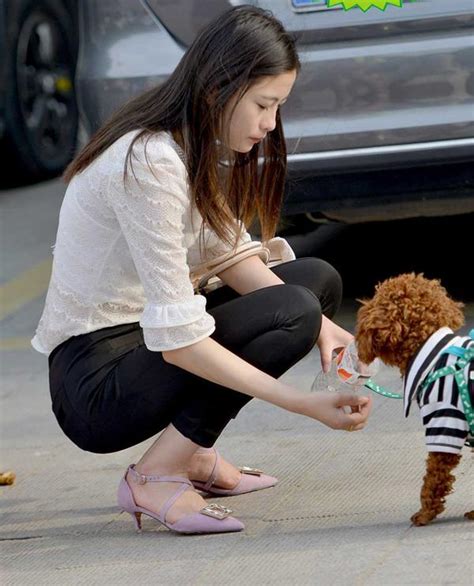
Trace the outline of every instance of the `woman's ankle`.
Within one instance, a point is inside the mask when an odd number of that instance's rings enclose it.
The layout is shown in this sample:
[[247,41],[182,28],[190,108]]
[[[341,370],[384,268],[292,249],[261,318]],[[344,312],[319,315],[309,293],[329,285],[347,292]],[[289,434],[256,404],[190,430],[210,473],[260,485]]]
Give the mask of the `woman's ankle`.
[[138,462],[134,468],[137,473],[146,476],[174,476],[188,478],[188,473],[187,469],[184,470],[177,468],[155,463],[144,463]]
[[216,450],[212,447],[208,448],[204,447],[200,447],[196,450],[195,454],[213,454],[215,451]]
[[196,451],[200,446],[183,436],[171,423],[160,435],[140,459],[136,466],[137,470],[142,474],[151,475],[160,475],[177,476],[182,475],[186,476],[186,472],[190,461]]

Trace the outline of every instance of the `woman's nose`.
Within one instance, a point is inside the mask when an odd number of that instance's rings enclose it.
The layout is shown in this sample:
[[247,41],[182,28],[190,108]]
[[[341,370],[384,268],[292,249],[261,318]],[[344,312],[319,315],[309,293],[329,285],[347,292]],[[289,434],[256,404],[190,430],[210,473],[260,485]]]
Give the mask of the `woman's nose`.
[[274,112],[270,111],[266,117],[262,120],[261,128],[265,133],[270,132],[275,129],[276,125],[276,111]]

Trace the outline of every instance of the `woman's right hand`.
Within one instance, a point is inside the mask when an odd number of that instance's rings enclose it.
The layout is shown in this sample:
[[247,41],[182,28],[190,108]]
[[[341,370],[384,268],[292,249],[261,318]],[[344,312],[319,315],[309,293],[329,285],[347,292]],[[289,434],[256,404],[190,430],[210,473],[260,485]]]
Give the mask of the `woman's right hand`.
[[336,392],[325,391],[303,395],[298,402],[297,412],[317,420],[333,429],[351,431],[357,431],[363,429],[366,424],[372,408],[372,401],[370,397],[358,395],[355,393],[342,393]]
[[320,392],[312,393],[304,392],[270,376],[240,358],[211,338],[206,338],[192,345],[162,353],[165,361],[212,382],[265,401],[290,411],[311,417],[334,429],[349,430],[359,430],[365,426],[372,406],[370,398],[351,393]]

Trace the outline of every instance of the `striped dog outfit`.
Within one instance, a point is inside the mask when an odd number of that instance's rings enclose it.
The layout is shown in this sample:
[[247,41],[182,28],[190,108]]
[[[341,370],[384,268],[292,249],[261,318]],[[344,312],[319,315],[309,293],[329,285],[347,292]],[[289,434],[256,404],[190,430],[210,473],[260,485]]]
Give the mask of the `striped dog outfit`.
[[455,355],[445,351],[453,346],[460,348],[474,348],[474,338],[467,336],[461,336],[454,334],[450,328],[443,327],[430,336],[411,362],[404,380],[404,413],[408,416],[412,401],[416,398],[425,430],[426,447],[429,452],[438,452],[459,453],[465,442],[473,445],[465,410],[460,391],[467,389],[470,404],[474,405],[474,361],[468,361],[463,369],[464,381],[463,385],[464,389],[460,389],[455,377],[449,373],[426,384],[435,372],[454,365],[459,358]]

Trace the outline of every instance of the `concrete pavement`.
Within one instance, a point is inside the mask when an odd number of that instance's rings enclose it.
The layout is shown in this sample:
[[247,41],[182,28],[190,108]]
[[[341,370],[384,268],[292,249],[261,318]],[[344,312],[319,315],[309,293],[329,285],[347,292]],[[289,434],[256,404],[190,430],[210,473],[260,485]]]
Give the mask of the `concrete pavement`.
[[[311,420],[297,416],[258,401],[252,401],[228,427],[217,445],[223,455],[235,463],[258,467],[280,478],[276,488],[216,501],[231,507],[247,527],[242,533],[217,536],[178,536],[145,517],[143,534],[136,535],[130,518],[115,507],[115,490],[126,465],[136,460],[150,442],[113,455],[98,455],[82,452],[63,436],[50,410],[46,359],[24,345],[6,345],[0,352],[2,377],[1,400],[1,469],[13,469],[18,477],[13,487],[0,487],[2,519],[0,531],[1,583],[7,585],[151,584],[222,585],[403,585],[407,584],[470,585],[474,583],[473,524],[462,517],[474,505],[473,455],[465,448],[454,493],[448,498],[447,509],[434,524],[423,528],[410,527],[409,517],[417,508],[425,456],[423,433],[416,408],[408,420],[403,419],[401,403],[374,395],[374,410],[367,429],[359,433],[334,432]],[[32,298],[2,322],[5,339],[26,339],[32,332],[42,307],[42,298]],[[284,376],[288,382],[308,391],[320,362],[316,349]],[[350,330],[354,323],[354,304],[348,303],[337,319]],[[467,306],[469,326],[474,327],[473,305]],[[37,247],[32,253],[36,263],[44,259]],[[29,267],[26,254],[19,254],[25,269]]]
[[[247,406],[238,419],[232,422],[218,444],[219,450],[234,462],[262,468],[281,479],[274,489],[218,501],[231,507],[247,527],[241,534],[218,536],[177,536],[146,518],[142,535],[135,535],[131,518],[115,509],[115,489],[125,465],[137,459],[148,443],[111,455],[94,455],[77,450],[61,433],[50,412],[45,359],[26,349],[3,357],[2,420],[2,467],[15,470],[18,478],[14,486],[1,488],[2,525],[0,529],[3,584],[27,585],[126,584],[133,583],[217,585],[226,584],[322,584],[386,585],[391,584],[469,585],[473,583],[473,525],[461,516],[473,503],[473,456],[466,449],[459,470],[455,493],[449,497],[447,511],[431,526],[420,528],[410,527],[409,515],[416,510],[424,463],[423,432],[416,417],[404,421],[399,402],[376,396],[373,415],[367,430],[354,434],[327,430],[317,423],[256,401]],[[315,350],[284,377],[301,388],[309,388],[319,358]]]

